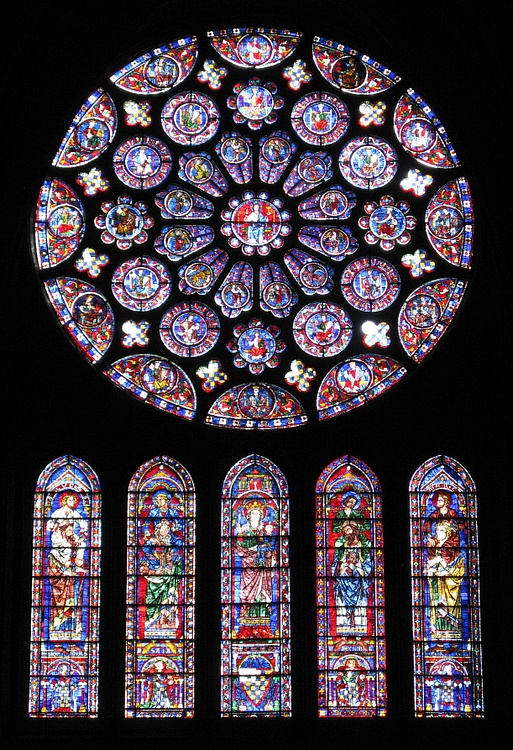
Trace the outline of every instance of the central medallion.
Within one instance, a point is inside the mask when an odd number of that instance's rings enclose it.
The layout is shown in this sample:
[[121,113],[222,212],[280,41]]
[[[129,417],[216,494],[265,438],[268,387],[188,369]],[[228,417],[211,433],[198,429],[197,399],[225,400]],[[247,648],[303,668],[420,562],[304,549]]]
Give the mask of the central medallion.
[[222,217],[227,223],[222,226],[221,230],[224,235],[229,237],[229,243],[232,248],[240,248],[245,255],[252,255],[256,252],[261,255],[268,255],[272,248],[280,248],[283,244],[283,237],[290,234],[291,228],[287,221],[290,217],[290,213],[281,210],[283,203],[280,199],[270,199],[267,193],[255,194],[247,190],[241,198],[232,198],[229,202],[230,208],[222,211]]

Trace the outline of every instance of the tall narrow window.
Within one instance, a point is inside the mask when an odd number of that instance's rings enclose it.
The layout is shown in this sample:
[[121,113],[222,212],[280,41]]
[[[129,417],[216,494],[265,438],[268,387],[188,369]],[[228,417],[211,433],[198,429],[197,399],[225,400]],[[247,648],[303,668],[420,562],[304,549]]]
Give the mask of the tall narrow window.
[[475,485],[467,470],[452,458],[440,454],[422,464],[412,478],[410,486],[412,592],[413,598],[413,625],[416,715],[422,717],[483,716],[479,572]]
[[222,717],[247,716],[290,717],[291,702],[290,685],[290,637],[288,539],[289,528],[287,484],[280,470],[267,459],[257,455],[250,455],[237,463],[229,472],[223,485],[222,518]]
[[100,522],[101,496],[98,477],[84,461],[69,455],[53,460],[41,473],[36,486],[34,512],[30,682],[29,713],[31,717],[96,717],[98,710],[98,674],[100,559]]
[[176,461],[164,455],[152,459],[140,467],[131,480],[128,497],[128,548],[126,674],[125,717],[192,717],[194,702],[194,631],[195,511],[195,490],[190,474]]
[[319,477],[316,489],[318,667],[318,709],[320,717],[357,717],[384,716],[386,712],[386,673],[383,550],[381,511],[382,500],[380,484],[371,469],[358,458],[344,456],[330,463]]

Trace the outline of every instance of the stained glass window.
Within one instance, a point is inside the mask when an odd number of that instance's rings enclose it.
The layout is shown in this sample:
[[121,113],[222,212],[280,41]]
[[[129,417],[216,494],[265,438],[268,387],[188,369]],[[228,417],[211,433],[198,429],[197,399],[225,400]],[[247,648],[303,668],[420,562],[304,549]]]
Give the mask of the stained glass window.
[[339,416],[381,395],[413,372],[438,343],[458,311],[471,276],[475,217],[469,184],[445,128],[426,101],[387,66],[344,44],[297,30],[246,28],[217,29],[171,40],[140,55],[112,73],[80,104],[41,186],[34,220],[34,257],[45,292],[59,322],[82,355],[110,381],[143,402],[172,415],[225,428],[261,430],[294,427]]
[[318,669],[318,711],[320,717],[355,717],[386,716],[386,677],[384,576],[381,486],[375,474],[363,461],[351,456],[344,456],[330,463],[319,477],[316,488],[317,605]]
[[468,471],[452,458],[440,454],[424,462],[412,477],[410,486],[411,538],[411,561],[413,588],[413,624],[416,715],[422,717],[483,716],[480,609],[480,591],[476,494],[475,485]]
[[130,483],[128,498],[128,567],[126,629],[126,678],[125,717],[192,717],[194,705],[194,656],[195,490],[190,474],[176,461],[166,456],[159,456],[143,464],[134,475]]
[[100,524],[101,498],[98,477],[85,462],[73,456],[66,455],[52,461],[40,475],[36,485],[34,511],[31,644],[29,713],[31,717],[50,718],[96,717],[98,709],[98,670],[101,531]]
[[250,455],[233,466],[226,477],[223,488],[222,505],[222,652],[221,680],[222,700],[221,712],[223,717],[263,716],[268,717],[288,717],[291,711],[290,670],[290,628],[288,550],[288,490],[284,476],[272,462],[260,455]]

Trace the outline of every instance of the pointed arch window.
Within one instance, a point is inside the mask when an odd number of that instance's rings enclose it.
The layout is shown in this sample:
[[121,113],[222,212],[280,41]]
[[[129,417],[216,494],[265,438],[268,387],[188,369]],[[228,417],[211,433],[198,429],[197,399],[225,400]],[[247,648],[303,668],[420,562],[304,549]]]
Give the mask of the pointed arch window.
[[375,473],[362,461],[349,455],[335,460],[326,467],[319,477],[316,488],[318,671],[318,711],[320,717],[357,717],[384,716],[386,712],[386,672],[382,508],[381,488]]
[[84,461],[71,455],[65,455],[51,462],[40,475],[36,485],[33,524],[33,561],[29,716],[51,718],[96,717],[98,708],[98,670],[101,531],[100,525],[101,495],[98,477]]
[[194,706],[194,654],[195,488],[190,475],[180,463],[166,455],[150,459],[138,469],[130,482],[128,496],[128,550],[125,717],[129,718],[140,717],[192,717]]
[[412,477],[410,484],[411,554],[416,715],[422,717],[483,716],[479,569],[476,491],[473,479],[465,468],[454,459],[439,454],[423,463]]
[[258,455],[250,455],[234,465],[225,478],[222,499],[222,698],[221,713],[223,717],[249,716],[288,717],[291,711],[290,670],[289,558],[288,551],[289,519],[288,487],[283,474],[270,460]]

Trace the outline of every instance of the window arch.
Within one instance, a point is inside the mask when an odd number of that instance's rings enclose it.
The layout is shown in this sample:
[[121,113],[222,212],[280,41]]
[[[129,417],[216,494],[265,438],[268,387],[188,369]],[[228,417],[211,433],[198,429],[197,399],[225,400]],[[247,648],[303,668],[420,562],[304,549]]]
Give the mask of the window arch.
[[98,672],[101,529],[100,525],[101,497],[99,480],[93,470],[82,460],[70,455],[64,455],[51,462],[39,476],[35,490],[33,538],[32,616],[29,714],[33,717],[96,717],[98,709]]
[[192,717],[194,707],[194,659],[195,489],[190,475],[180,463],[168,456],[158,456],[143,464],[132,477],[128,492],[128,525],[126,670],[125,717]]
[[289,521],[289,503],[287,483],[279,468],[266,458],[253,454],[236,463],[225,478],[222,494],[222,594],[222,657],[221,676],[222,701],[221,712],[223,717],[246,716],[291,716],[290,670],[289,554],[288,549]]
[[362,717],[386,715],[386,677],[384,572],[381,486],[374,472],[360,459],[344,455],[330,463],[319,476],[316,489],[317,608],[318,666],[318,708],[320,717]]
[[415,710],[417,716],[468,716],[479,717],[483,715],[480,608],[480,589],[476,492],[473,480],[467,470],[452,457],[438,455],[424,462],[414,474],[410,482],[411,554],[415,688]]

